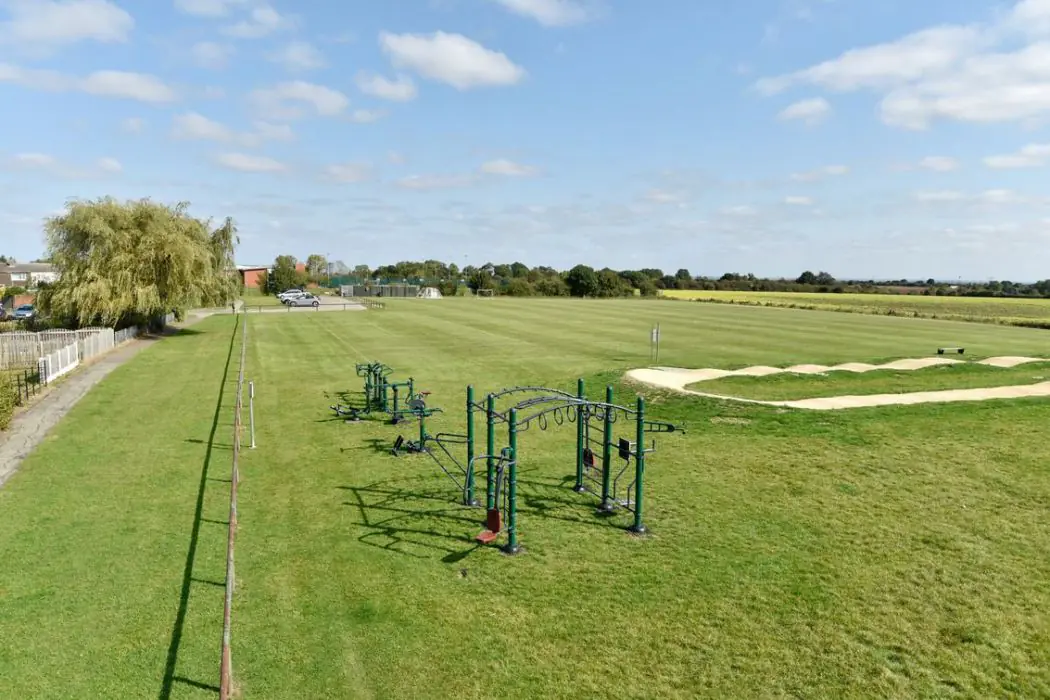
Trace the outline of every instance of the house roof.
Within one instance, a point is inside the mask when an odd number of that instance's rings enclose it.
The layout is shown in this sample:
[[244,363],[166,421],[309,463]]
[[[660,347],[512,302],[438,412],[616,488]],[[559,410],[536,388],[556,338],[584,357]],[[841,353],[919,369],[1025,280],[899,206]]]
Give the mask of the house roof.
[[54,272],[55,270],[53,265],[49,263],[17,263],[12,265],[0,266],[0,272],[16,273],[21,272],[26,272],[30,273],[37,272]]
[[269,269],[270,265],[237,265],[236,269],[240,271],[254,270]]

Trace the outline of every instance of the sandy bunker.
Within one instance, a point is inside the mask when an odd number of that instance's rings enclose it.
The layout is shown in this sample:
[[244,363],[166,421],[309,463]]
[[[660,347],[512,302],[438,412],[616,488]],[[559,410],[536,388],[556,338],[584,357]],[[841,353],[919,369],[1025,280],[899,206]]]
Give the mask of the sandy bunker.
[[[685,388],[689,385],[730,376],[765,376],[782,373],[815,374],[837,371],[860,373],[881,369],[896,370],[917,370],[940,365],[966,364],[966,361],[942,357],[902,359],[879,365],[863,363],[845,363],[831,366],[812,364],[802,364],[784,368],[765,366],[754,366],[736,370],[706,369],[687,369],[667,367],[642,368],[628,371],[627,378],[648,385],[692,395],[765,405],[816,410],[830,410],[850,408],[942,402],[975,401],[999,399],[1050,396],[1050,381],[1033,384],[987,388],[931,391],[906,393],[838,396],[785,401],[765,401],[705,393]],[[1032,362],[1046,362],[1047,358],[1011,356],[998,356],[970,363],[1003,368],[1009,368]]]

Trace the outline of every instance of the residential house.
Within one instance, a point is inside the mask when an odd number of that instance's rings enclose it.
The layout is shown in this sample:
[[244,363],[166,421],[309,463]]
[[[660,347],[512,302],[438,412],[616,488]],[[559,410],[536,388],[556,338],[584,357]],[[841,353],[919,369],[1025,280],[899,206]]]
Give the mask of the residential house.
[[46,263],[17,263],[12,265],[0,265],[0,287],[16,287],[35,288],[41,283],[52,283],[57,280],[58,274],[53,265]]

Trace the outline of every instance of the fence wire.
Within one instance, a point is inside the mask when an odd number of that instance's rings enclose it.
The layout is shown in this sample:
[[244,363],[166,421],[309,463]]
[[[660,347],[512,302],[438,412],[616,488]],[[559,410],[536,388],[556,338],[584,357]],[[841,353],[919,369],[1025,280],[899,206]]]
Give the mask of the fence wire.
[[230,700],[232,689],[231,619],[235,576],[234,561],[234,551],[237,526],[237,495],[239,479],[239,461],[242,427],[241,415],[243,402],[244,376],[247,342],[247,314],[242,315],[240,359],[234,415],[233,455],[231,471],[230,504],[226,564],[225,596],[223,620],[222,651],[220,666],[220,700]]

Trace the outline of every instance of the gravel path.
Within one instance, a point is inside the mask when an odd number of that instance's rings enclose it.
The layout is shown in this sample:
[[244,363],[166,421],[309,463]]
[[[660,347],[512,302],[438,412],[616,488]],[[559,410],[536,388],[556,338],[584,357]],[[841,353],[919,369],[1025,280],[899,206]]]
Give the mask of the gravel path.
[[[48,433],[89,390],[115,369],[163,337],[159,335],[135,339],[92,361],[75,370],[44,391],[43,395],[15,417],[8,429],[0,433],[0,487],[14,475],[22,461],[41,443]],[[189,311],[184,321],[167,329],[167,333],[173,333],[213,314],[230,311],[215,309],[202,309]]]

